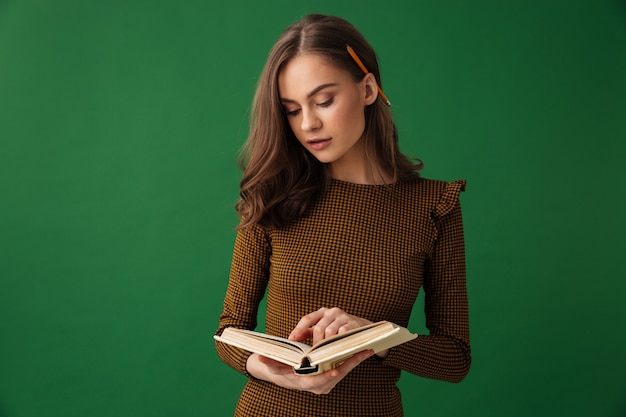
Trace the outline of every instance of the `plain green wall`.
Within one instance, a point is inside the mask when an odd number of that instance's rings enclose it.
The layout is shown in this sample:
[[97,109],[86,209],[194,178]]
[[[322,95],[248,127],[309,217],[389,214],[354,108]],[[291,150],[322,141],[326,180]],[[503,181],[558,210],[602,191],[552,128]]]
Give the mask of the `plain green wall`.
[[[458,386],[405,374],[401,382],[407,416],[626,416],[626,272],[624,267],[626,119],[626,4],[622,1],[587,0],[313,1],[154,2],[145,0],[107,1],[0,1],[0,417],[141,416],[230,416],[245,379],[217,359],[212,340],[226,285],[236,221],[233,207],[238,191],[237,151],[245,139],[250,101],[267,52],[284,27],[311,11],[342,15],[359,27],[380,54],[385,91],[393,105],[404,151],[425,161],[424,176],[449,180],[466,177],[469,187],[463,196],[474,363],[469,376]],[[424,329],[418,306],[413,323],[415,331]]]

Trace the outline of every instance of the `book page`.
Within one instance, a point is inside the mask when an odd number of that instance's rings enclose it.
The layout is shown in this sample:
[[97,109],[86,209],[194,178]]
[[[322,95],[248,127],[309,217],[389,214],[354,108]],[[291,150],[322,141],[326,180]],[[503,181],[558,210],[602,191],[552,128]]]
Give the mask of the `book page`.
[[322,340],[313,345],[309,350],[317,350],[323,346],[328,345],[332,343],[336,343],[338,340],[343,339],[358,333],[371,329],[375,327],[385,326],[387,324],[391,325],[391,323],[385,322],[378,322],[351,330],[347,332],[336,335]]
[[377,352],[384,350],[413,339],[418,335],[410,333],[407,329],[387,322],[386,324],[378,326],[374,326],[359,332],[354,333],[348,337],[337,340],[333,343],[325,344],[317,347],[310,352],[308,356],[312,365],[328,361],[336,361],[350,356],[363,350],[369,349],[373,349]]
[[251,337],[257,340],[263,340],[270,343],[274,343],[299,352],[305,355],[312,347],[304,343],[299,342],[280,337],[244,329],[226,328],[223,333],[227,331],[230,333],[241,333]]
[[294,367],[299,367],[305,354],[310,348],[308,345],[302,343],[290,341],[286,339],[278,337],[247,330],[231,328],[226,328],[223,332],[221,336],[215,335],[214,338],[219,341],[248,351],[262,355]]

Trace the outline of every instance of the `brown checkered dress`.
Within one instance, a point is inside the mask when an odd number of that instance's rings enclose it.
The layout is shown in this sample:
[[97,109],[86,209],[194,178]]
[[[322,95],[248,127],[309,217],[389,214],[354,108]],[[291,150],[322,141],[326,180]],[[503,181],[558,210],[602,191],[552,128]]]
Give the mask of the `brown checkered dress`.
[[267,290],[266,332],[286,338],[301,317],[322,307],[338,307],[351,314],[373,321],[387,320],[407,327],[413,305],[420,287],[424,286],[426,324],[430,333],[392,349],[386,359],[369,358],[356,368],[326,396],[286,389],[254,378],[247,374],[245,366],[249,353],[216,341],[217,352],[224,361],[238,371],[250,377],[240,399],[234,415],[243,417],[268,416],[386,417],[403,415],[400,393],[396,386],[402,370],[426,377],[458,382],[467,374],[471,363],[465,276],[465,261],[463,231],[459,194],[465,188],[465,181],[446,182],[423,179],[401,181],[393,186],[355,184],[330,179],[319,199],[305,217],[289,227],[268,230],[255,225],[237,233],[229,282],[217,333],[229,326],[250,329],[256,328],[258,307]]

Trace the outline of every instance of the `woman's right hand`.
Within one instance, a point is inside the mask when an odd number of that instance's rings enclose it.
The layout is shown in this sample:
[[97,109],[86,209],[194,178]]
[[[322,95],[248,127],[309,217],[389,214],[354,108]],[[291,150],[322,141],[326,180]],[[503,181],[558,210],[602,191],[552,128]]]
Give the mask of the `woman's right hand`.
[[291,366],[282,363],[255,353],[249,356],[246,365],[247,371],[255,378],[274,383],[285,388],[310,392],[316,394],[327,394],[353,369],[363,361],[373,355],[375,351],[367,350],[358,353],[348,359],[342,364],[336,368],[317,375],[304,376],[300,376],[296,374]]

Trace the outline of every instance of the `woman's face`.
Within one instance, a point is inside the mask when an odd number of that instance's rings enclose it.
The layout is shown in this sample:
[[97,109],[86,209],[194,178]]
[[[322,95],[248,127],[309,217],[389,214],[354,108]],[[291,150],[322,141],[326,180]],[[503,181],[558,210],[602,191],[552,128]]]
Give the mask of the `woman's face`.
[[377,98],[377,90],[373,75],[369,74],[356,83],[349,73],[330,64],[328,60],[316,54],[300,54],[287,63],[279,74],[278,79],[280,99],[285,111],[290,127],[301,144],[320,161],[335,167],[347,167],[355,163],[362,165],[365,159],[364,149],[360,140],[363,135],[365,124],[364,106],[371,104]]

